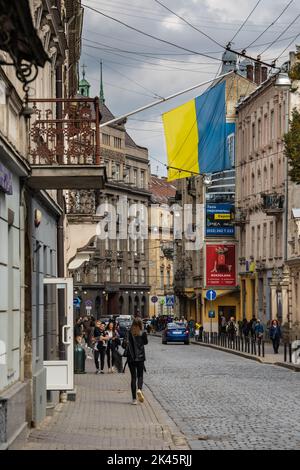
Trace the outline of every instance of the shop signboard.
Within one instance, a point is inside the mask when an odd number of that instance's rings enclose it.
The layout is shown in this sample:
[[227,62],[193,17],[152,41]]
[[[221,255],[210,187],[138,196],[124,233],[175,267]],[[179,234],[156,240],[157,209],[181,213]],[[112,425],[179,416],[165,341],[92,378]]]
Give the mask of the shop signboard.
[[215,244],[211,245],[206,245],[206,287],[211,286],[223,288],[236,286],[236,246],[233,244]]
[[206,204],[206,237],[234,237],[235,233],[234,226],[234,205],[229,203],[218,203],[214,204]]

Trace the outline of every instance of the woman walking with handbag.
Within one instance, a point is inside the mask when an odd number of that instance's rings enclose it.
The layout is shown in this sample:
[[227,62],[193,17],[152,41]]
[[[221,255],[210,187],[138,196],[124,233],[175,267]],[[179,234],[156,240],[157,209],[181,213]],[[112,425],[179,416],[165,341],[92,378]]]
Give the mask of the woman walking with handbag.
[[113,321],[109,321],[109,322],[106,329],[107,339],[107,351],[106,349],[107,358],[108,372],[112,372],[111,373],[115,370],[114,365],[114,352],[116,348],[119,343],[119,339],[118,334],[116,330],[115,324]]
[[144,346],[148,343],[147,333],[143,328],[143,324],[141,318],[135,318],[128,333],[127,338],[124,339],[123,346],[125,350],[124,355],[127,359],[131,375],[131,380],[132,404],[137,405],[137,397],[141,404],[144,400],[144,396],[142,392],[143,384],[143,377],[145,357],[145,350]]

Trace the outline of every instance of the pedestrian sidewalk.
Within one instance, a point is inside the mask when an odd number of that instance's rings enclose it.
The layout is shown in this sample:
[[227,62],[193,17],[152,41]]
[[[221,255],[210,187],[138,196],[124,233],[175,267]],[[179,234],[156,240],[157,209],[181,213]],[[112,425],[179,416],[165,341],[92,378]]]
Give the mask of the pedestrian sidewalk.
[[94,373],[93,361],[87,359],[86,364],[87,374],[75,375],[77,396],[75,402],[69,401],[64,404],[60,403],[56,408],[53,416],[47,417],[39,427],[31,431],[24,450],[93,450],[136,450],[182,450],[189,449],[187,442],[178,428],[156,400],[148,388],[144,387],[145,402],[135,406],[131,405],[130,376],[127,367],[126,374],[110,374],[98,375]]

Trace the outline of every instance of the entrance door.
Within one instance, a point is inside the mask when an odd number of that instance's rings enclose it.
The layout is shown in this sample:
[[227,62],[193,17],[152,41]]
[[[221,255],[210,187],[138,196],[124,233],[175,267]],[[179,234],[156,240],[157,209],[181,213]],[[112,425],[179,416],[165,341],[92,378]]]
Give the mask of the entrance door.
[[[46,369],[46,386],[47,390],[72,390],[74,386],[73,342],[73,279],[69,278],[44,278],[44,365]],[[62,340],[61,345],[59,341],[59,312],[62,308],[64,312],[62,330],[61,334]]]

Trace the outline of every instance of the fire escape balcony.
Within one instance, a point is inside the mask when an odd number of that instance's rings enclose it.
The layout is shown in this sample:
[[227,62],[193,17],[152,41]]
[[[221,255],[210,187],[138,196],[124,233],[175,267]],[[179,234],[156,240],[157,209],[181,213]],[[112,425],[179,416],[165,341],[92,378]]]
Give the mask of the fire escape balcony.
[[99,103],[98,98],[78,98],[64,99],[55,98],[51,99],[29,99],[32,109],[29,121],[29,160],[32,170],[28,183],[33,189],[103,189],[106,177],[105,167],[100,165],[99,112]]
[[274,216],[281,214],[284,210],[284,196],[276,193],[272,194],[261,194],[263,201],[262,205],[262,209],[267,215]]

